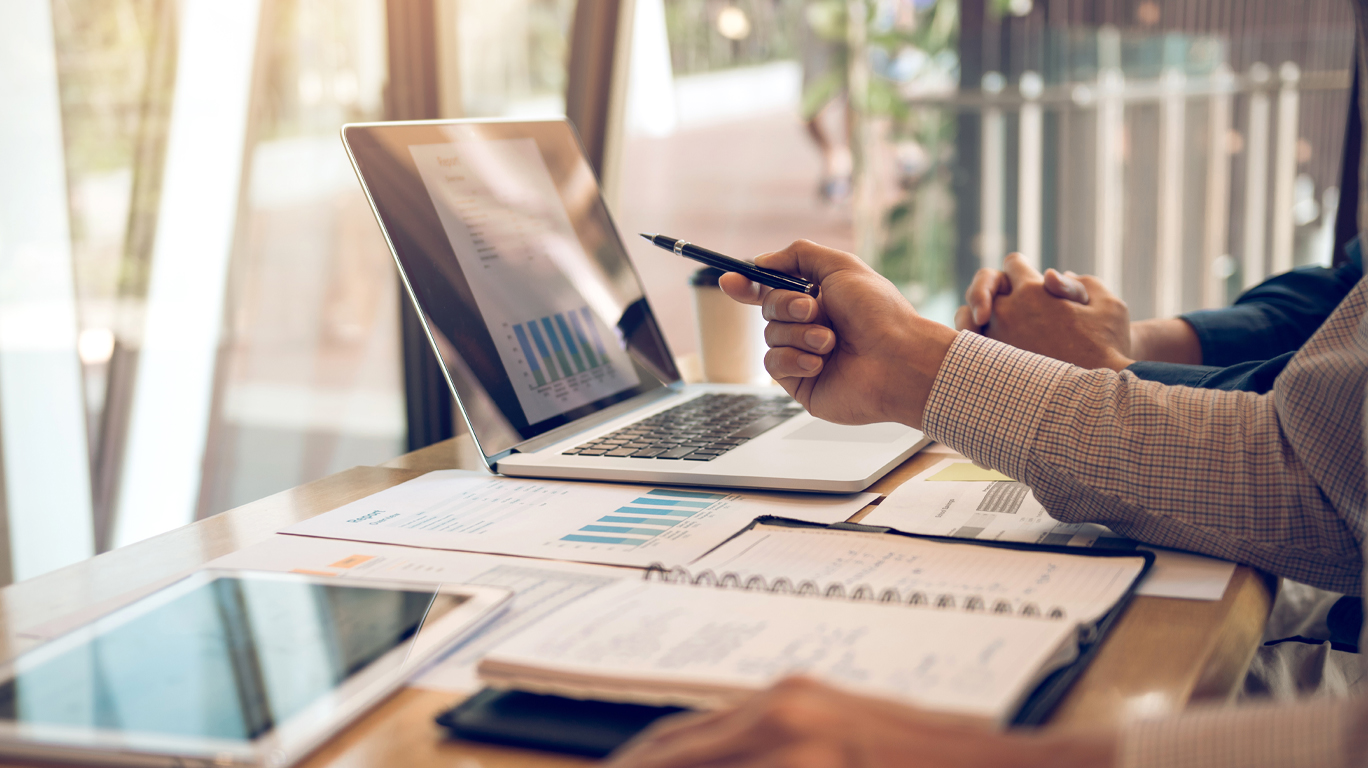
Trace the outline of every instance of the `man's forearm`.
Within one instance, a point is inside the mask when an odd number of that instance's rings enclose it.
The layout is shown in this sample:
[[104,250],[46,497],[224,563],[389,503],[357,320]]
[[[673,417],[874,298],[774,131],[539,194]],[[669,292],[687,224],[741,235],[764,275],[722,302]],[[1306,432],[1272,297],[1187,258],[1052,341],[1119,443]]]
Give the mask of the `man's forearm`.
[[1199,365],[1203,362],[1200,340],[1191,326],[1181,318],[1165,318],[1134,322],[1131,325],[1131,356],[1134,360]]
[[[1299,456],[1289,454],[1273,401],[1268,396],[1164,386],[1141,381],[1126,374],[1083,370],[964,332],[946,358],[924,412],[924,431],[978,462],[1026,483],[1053,517],[1067,523],[1102,522],[1128,537],[1247,563],[1330,590],[1356,594],[1361,588],[1361,565],[1357,544],[1331,499],[1353,491],[1318,485]],[[1327,437],[1352,457],[1357,441],[1328,430]]]

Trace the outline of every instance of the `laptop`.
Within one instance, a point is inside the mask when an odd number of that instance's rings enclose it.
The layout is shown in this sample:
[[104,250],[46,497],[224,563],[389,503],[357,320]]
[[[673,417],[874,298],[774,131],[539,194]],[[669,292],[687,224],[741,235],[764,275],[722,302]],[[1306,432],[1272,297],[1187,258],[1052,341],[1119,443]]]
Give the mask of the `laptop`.
[[684,383],[572,127],[563,119],[543,120],[466,120],[349,124],[341,129],[344,143],[452,393],[488,469],[508,476],[836,492],[861,491],[928,442],[921,432],[896,423],[843,427],[811,417],[779,387]]

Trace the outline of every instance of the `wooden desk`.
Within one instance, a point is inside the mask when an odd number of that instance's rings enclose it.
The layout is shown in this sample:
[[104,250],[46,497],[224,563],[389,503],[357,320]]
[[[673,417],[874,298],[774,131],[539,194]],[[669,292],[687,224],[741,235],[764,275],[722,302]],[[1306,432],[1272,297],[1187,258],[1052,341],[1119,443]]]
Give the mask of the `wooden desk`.
[[[395,459],[383,467],[356,467],[153,538],[0,590],[0,656],[7,658],[38,643],[25,632],[77,611],[122,603],[126,596],[266,538],[276,530],[435,469],[478,467],[478,457],[468,439],[457,438]],[[1225,699],[1237,687],[1258,645],[1271,604],[1270,584],[1252,569],[1240,567],[1219,603],[1144,597],[1136,599],[1111,634],[1100,653],[1057,710],[1050,723],[1113,724],[1129,717],[1178,711],[1194,701]],[[453,695],[409,688],[386,701],[304,763],[309,768],[355,768],[396,765],[453,768],[501,768],[505,766],[573,766],[590,761],[555,755],[446,740],[432,718],[456,702]],[[870,489],[885,493],[942,456],[917,455]]]

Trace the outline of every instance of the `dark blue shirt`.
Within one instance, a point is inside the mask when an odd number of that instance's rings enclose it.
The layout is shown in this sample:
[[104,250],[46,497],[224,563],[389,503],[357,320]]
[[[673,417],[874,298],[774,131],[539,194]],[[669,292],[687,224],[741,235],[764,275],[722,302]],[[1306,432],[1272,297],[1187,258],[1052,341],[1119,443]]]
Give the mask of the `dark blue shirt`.
[[1308,267],[1277,275],[1243,293],[1230,308],[1197,311],[1180,316],[1193,327],[1201,344],[1203,366],[1140,361],[1127,368],[1138,377],[1171,385],[1265,393],[1294,354],[1313,334],[1363,276],[1361,240],[1355,239],[1344,248],[1348,259],[1338,268]]

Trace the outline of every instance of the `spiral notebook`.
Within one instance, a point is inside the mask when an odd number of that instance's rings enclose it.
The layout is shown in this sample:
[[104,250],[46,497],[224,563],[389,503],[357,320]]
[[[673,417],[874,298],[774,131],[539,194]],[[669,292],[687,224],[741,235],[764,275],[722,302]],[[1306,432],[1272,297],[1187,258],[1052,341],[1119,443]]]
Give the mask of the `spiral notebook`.
[[1055,547],[1028,545],[991,546],[943,538],[916,537],[844,524],[831,527],[800,526],[775,521],[755,524],[686,567],[657,567],[647,577],[665,581],[740,588],[775,593],[789,593],[894,603],[943,609],[1095,623],[1123,599],[1149,561],[1143,553],[1130,552],[1119,557]]
[[706,708],[725,706],[788,675],[806,674],[859,692],[999,723],[1041,721],[1081,669],[1153,559],[1144,552],[1085,553],[989,546],[847,530],[756,525],[687,567],[653,567],[642,581],[628,581],[609,587],[495,650],[479,665],[480,677],[493,687],[589,699]]

